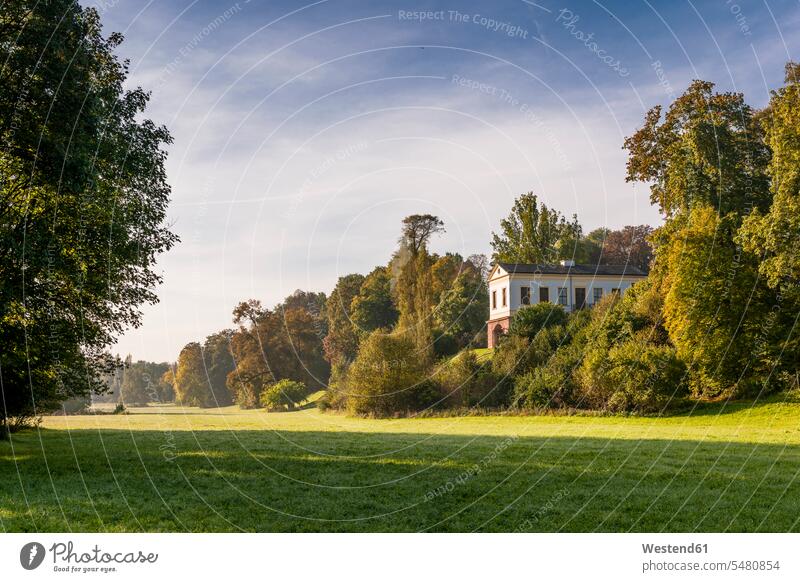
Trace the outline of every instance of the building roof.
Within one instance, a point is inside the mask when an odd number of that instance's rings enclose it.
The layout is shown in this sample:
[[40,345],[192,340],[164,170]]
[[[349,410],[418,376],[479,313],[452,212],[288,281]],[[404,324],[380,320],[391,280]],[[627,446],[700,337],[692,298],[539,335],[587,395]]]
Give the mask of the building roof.
[[603,276],[638,276],[643,277],[648,274],[638,268],[631,265],[598,265],[576,264],[571,266],[556,264],[534,264],[506,263],[500,262],[496,264],[510,274],[574,275]]

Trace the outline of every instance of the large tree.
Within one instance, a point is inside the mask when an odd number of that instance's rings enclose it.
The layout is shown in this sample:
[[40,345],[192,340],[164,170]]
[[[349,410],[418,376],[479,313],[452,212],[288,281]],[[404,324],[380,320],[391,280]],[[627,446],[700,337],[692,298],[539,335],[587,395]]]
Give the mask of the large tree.
[[425,361],[431,357],[433,352],[432,329],[432,318],[435,302],[433,284],[432,268],[434,261],[428,249],[428,243],[433,235],[444,231],[443,222],[437,217],[430,215],[410,215],[403,220],[402,234],[399,240],[399,248],[392,260],[392,269],[394,280],[394,293],[399,313],[398,330],[409,337],[418,350],[420,358]]
[[664,325],[680,357],[688,364],[692,391],[698,396],[717,396],[736,386],[740,393],[759,391],[756,384],[768,374],[770,355],[775,344],[774,330],[765,325],[775,302],[774,294],[769,292],[763,279],[758,277],[758,257],[742,251],[735,241],[739,220],[735,212],[721,218],[711,206],[696,206],[686,219],[676,219],[665,228],[674,230],[659,251],[659,258],[663,260]]
[[174,378],[175,399],[177,403],[186,406],[192,406],[209,407],[214,405],[212,396],[208,386],[203,358],[202,346],[197,342],[191,342],[182,349],[179,355]]
[[762,257],[758,270],[773,290],[779,301],[772,313],[769,326],[780,334],[780,341],[776,343],[777,352],[773,360],[774,376],[785,375],[788,384],[797,385],[800,378],[800,330],[798,324],[800,309],[800,65],[791,62],[786,65],[785,86],[774,92],[768,106],[760,116],[766,135],[766,141],[772,153],[768,170],[771,181],[773,200],[769,210],[763,213],[757,210],[745,220],[740,233],[740,239],[746,250]]
[[149,97],[142,89],[123,90],[128,67],[114,55],[122,37],[116,34],[103,38],[98,13],[71,0],[5,2],[0,13],[0,41],[4,58],[0,74],[0,129],[4,146],[0,152],[0,339],[0,368],[4,404],[0,411],[0,420],[28,417],[55,408],[61,400],[103,388],[102,373],[112,371],[114,363],[103,353],[123,329],[140,324],[139,305],[157,301],[154,288],[161,278],[153,267],[158,254],[169,249],[178,239],[164,225],[170,190],[164,173],[165,145],[171,141],[168,131],[141,117]]
[[577,244],[580,239],[580,227],[575,219],[569,223],[558,211],[549,209],[545,204],[539,202],[537,196],[531,191],[517,198],[508,217],[501,221],[500,232],[492,234],[493,260],[497,262],[524,263],[538,264],[555,262],[561,258],[572,258],[576,253],[581,254]]
[[658,105],[647,112],[643,127],[625,140],[624,148],[628,150],[627,180],[651,183],[651,202],[659,206],[666,218],[684,212],[699,204],[713,207],[722,215],[732,212],[747,213],[753,208],[767,208],[770,200],[766,168],[770,153],[763,139],[763,131],[752,108],[745,103],[741,93],[714,93],[714,83],[699,80],[693,82],[685,93],[675,100],[662,118],[662,108]]
[[304,383],[311,391],[320,389],[327,383],[330,372],[330,367],[324,355],[318,307],[314,301],[296,301],[299,294],[295,293],[273,309],[264,308],[259,301],[253,300],[241,303],[234,311],[234,321],[239,327],[231,339],[231,349],[237,367],[229,374],[227,384],[238,404],[243,407],[256,407],[260,405],[260,395],[270,385],[282,379],[289,379]]
[[376,267],[364,280],[358,293],[351,302],[351,319],[361,333],[367,333],[380,328],[389,329],[396,324],[398,317],[398,312],[395,306],[391,291],[391,277],[389,271],[386,267]]
[[160,403],[172,401],[174,397],[171,384],[165,382],[164,375],[169,369],[169,365],[165,363],[157,363],[142,361],[137,361],[126,366],[120,390],[119,401],[128,406],[140,406],[151,402]]
[[602,252],[600,259],[600,264],[619,265],[630,265],[648,273],[653,256],[652,247],[648,239],[654,230],[646,224],[637,226],[626,226],[619,230],[609,231],[603,241]]
[[365,279],[363,275],[357,274],[351,274],[339,278],[337,283],[326,303],[327,325],[327,334],[324,339],[324,347],[326,358],[332,365],[345,364],[353,359],[357,353],[359,338],[358,330],[352,319],[351,306],[352,301],[358,294]]
[[229,329],[218,332],[207,337],[202,350],[205,376],[210,397],[210,401],[215,406],[229,406],[232,402],[232,398],[226,384],[228,376],[235,368],[235,363],[230,348],[230,344],[234,331]]

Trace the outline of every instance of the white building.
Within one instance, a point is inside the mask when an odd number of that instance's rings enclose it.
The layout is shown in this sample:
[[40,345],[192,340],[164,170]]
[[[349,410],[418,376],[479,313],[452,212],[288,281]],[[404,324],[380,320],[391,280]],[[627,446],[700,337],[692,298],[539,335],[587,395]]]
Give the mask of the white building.
[[600,301],[604,296],[614,293],[622,294],[632,285],[646,277],[646,273],[632,266],[596,265],[577,265],[572,261],[562,261],[560,265],[495,263],[489,275],[490,316],[488,323],[488,347],[495,347],[500,336],[508,330],[511,318],[521,307],[541,302],[559,303],[568,312],[590,306]]

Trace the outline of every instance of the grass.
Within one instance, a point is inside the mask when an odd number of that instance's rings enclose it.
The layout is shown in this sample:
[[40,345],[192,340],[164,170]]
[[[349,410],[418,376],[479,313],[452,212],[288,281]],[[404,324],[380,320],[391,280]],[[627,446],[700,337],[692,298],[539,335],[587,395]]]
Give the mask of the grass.
[[0,442],[0,531],[653,531],[800,531],[800,402],[775,399],[758,404],[706,405],[689,414],[665,418],[585,417],[477,417],[377,420],[349,418],[308,409],[290,413],[268,413],[235,409],[201,410],[168,406],[137,409],[128,415],[46,417],[42,428],[13,435],[12,442]]

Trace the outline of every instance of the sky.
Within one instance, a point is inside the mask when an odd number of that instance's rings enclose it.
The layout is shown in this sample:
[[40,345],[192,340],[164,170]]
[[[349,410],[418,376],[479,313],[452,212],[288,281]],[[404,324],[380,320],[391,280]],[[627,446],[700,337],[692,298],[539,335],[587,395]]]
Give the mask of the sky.
[[385,264],[396,245],[403,216],[429,212],[443,218],[447,232],[433,240],[432,251],[489,254],[491,236],[519,194],[530,191],[566,215],[577,214],[585,229],[661,222],[645,185],[626,184],[624,139],[639,127],[649,107],[668,104],[696,78],[713,81],[721,91],[743,92],[751,106],[762,107],[782,81],[785,61],[798,57],[799,1],[600,1],[392,2],[321,0],[315,2],[174,0],[95,0],[82,3],[99,9],[105,32],[122,32],[126,39],[116,52],[130,62],[129,87],[141,86],[153,93],[146,116],[169,128],[174,138],[166,165],[173,195],[167,220],[182,241],[158,260],[160,303],[143,307],[143,326],[127,332],[111,350],[138,359],[173,362],[184,345],[232,325],[231,312],[238,302],[254,297],[270,307],[297,289],[330,292],[338,277]]

